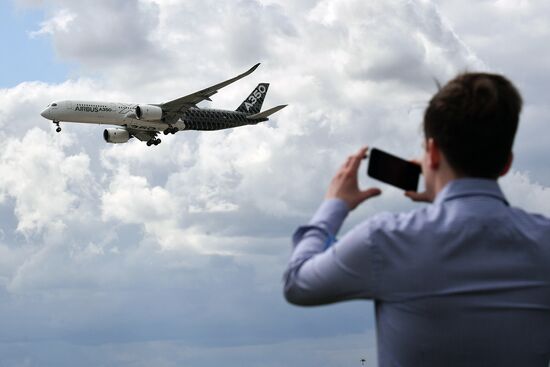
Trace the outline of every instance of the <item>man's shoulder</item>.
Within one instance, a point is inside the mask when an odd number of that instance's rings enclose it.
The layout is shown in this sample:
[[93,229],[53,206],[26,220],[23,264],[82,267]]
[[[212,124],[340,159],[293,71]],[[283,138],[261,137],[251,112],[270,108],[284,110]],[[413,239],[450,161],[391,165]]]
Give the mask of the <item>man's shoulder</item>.
[[550,233],[550,218],[542,214],[530,212],[524,209],[517,207],[510,207],[510,219],[516,224],[525,226],[534,227],[545,229]]
[[540,214],[531,213],[521,208],[503,206],[501,210],[495,210],[491,213],[472,211],[471,208],[466,209],[445,203],[438,204],[430,204],[413,210],[400,212],[383,212],[375,215],[358,224],[357,229],[372,239],[385,240],[399,240],[431,238],[435,243],[437,238],[449,238],[455,235],[459,235],[467,227],[470,232],[474,232],[478,227],[482,229],[496,224],[500,227],[514,227],[523,232],[532,232],[544,237],[550,237],[550,218]]
[[437,225],[438,220],[443,214],[440,207],[433,205],[427,205],[413,210],[398,212],[381,212],[361,222],[358,226],[372,235],[388,233],[396,233],[400,232],[413,234],[430,228]]

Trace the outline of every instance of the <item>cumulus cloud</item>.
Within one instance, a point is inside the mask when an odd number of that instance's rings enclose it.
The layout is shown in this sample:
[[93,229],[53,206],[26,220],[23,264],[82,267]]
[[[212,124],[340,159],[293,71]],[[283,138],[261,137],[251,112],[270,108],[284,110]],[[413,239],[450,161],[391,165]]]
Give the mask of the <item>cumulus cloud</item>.
[[15,198],[15,206],[14,213],[18,220],[17,230],[28,235],[45,230],[56,231],[62,231],[66,226],[65,218],[72,216],[75,211],[82,211],[83,207],[79,206],[79,196],[91,190],[87,183],[91,174],[89,170],[89,157],[84,154],[66,156],[62,147],[71,143],[69,135],[54,142],[44,131],[37,129],[31,129],[22,140],[12,140],[3,145],[0,151],[0,170],[3,174],[0,179],[0,191],[3,196],[9,196]]
[[[249,355],[249,361],[257,361],[257,351],[283,348],[292,360],[298,360],[296,349],[276,343],[295,338],[312,350],[327,346],[319,337],[351,341],[374,324],[361,303],[306,311],[287,306],[281,296],[280,278],[289,252],[288,236],[297,225],[307,220],[322,198],[333,171],[352,152],[365,143],[411,158],[420,152],[422,109],[435,89],[432,77],[444,81],[463,69],[493,69],[514,72],[519,58],[487,53],[480,27],[486,18],[455,13],[458,2],[435,3],[428,1],[340,1],[242,0],[237,2],[156,0],[86,1],[50,0],[33,4],[44,7],[47,18],[33,30],[33,36],[51,39],[59,58],[77,63],[76,78],[54,85],[30,81],[0,92],[0,217],[0,285],[1,343],[28,342],[9,361],[29,362],[45,357],[40,348],[59,341],[73,345],[72,363],[86,353],[104,353],[105,362],[136,363],[135,350],[168,351],[171,357],[160,362],[197,361],[211,352],[220,357]],[[235,75],[261,60],[263,64],[253,75],[219,92],[209,106],[235,109],[258,82],[271,82],[266,107],[282,103],[291,104],[266,124],[216,132],[185,132],[164,138],[159,147],[148,147],[136,140],[123,145],[105,145],[99,126],[62,124],[63,134],[54,134],[50,123],[38,114],[52,100],[71,99],[160,102],[184,95]],[[547,108],[536,99],[526,110],[516,145],[516,171],[502,181],[511,203],[547,214],[549,176],[536,173],[546,152],[543,130]],[[352,215],[346,227],[377,211],[410,209],[401,192],[384,187],[384,194]],[[500,2],[481,2],[482,10],[497,10],[498,29],[512,38],[519,37],[506,19],[517,16]],[[535,75],[527,72],[520,80],[530,97],[541,87],[531,85]],[[356,345],[335,352],[334,366],[343,364],[345,353],[359,353]],[[522,44],[522,54],[544,52],[536,40]],[[520,13],[527,19],[546,6],[524,5]],[[374,185],[361,168],[361,185]],[[114,351],[113,343],[124,343],[127,353]],[[175,353],[171,343],[186,349],[186,355]],[[77,349],[92,342],[104,347]],[[506,44],[506,35],[491,41]],[[525,35],[524,21],[516,32]],[[145,351],[140,358],[151,362]],[[464,24],[478,24],[469,30]]]
[[502,187],[512,205],[516,206],[520,206],[528,211],[545,215],[550,217],[550,187],[537,182],[533,182],[528,173],[514,171],[501,180]]

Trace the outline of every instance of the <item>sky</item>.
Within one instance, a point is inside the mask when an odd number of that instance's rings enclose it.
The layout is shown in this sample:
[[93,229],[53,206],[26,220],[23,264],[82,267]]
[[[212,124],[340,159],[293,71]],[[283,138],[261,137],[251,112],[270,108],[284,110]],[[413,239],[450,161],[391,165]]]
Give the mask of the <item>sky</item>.
[[[549,2],[539,0],[430,1],[426,0],[202,0],[1,0],[0,40],[5,51],[0,72],[0,351],[0,366],[284,366],[348,366],[377,363],[373,303],[365,300],[315,308],[301,308],[287,304],[282,295],[282,277],[290,252],[290,236],[297,226],[307,222],[321,201],[333,173],[345,158],[365,143],[411,159],[421,153],[421,120],[424,107],[436,89],[434,79],[444,82],[466,69],[496,72],[509,76],[524,95],[525,105],[514,149],[515,159],[512,171],[500,181],[511,204],[550,216],[550,171],[547,166],[550,109],[545,92],[550,83]],[[62,123],[62,134],[38,114],[49,102],[65,99],[157,103],[174,99],[237,75],[258,62],[263,64],[250,76],[224,89],[203,107],[235,109],[259,82],[272,83],[263,108],[289,103],[288,107],[260,125],[215,132],[182,132],[164,138],[161,146],[149,147],[138,141],[117,145],[104,143],[100,126]],[[361,166],[360,185],[381,187],[383,195],[362,205],[350,215],[342,231],[378,212],[416,209],[400,192],[367,178]]]

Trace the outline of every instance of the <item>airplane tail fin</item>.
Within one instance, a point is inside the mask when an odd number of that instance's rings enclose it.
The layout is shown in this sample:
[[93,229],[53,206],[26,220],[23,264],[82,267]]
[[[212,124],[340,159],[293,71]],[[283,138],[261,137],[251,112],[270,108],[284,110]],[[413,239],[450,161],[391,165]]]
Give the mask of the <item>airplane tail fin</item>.
[[247,119],[255,120],[258,119],[267,120],[269,116],[273,114],[286,107],[288,105],[281,105],[274,107],[263,112],[247,116]]
[[260,83],[252,92],[243,102],[237,109],[236,111],[248,114],[258,114],[260,111],[269,87],[269,83]]

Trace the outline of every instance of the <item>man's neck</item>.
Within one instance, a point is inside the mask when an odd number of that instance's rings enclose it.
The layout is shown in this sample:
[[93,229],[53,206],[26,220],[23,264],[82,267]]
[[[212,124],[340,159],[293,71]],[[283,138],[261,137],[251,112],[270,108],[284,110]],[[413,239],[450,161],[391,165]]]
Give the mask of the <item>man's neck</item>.
[[435,177],[434,183],[434,187],[435,195],[439,194],[449,182],[459,178],[460,178],[464,177],[457,174],[453,171],[449,169],[445,169],[438,173]]

